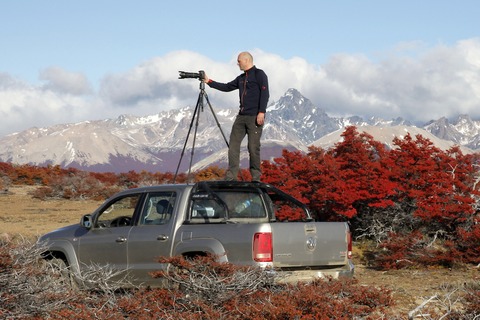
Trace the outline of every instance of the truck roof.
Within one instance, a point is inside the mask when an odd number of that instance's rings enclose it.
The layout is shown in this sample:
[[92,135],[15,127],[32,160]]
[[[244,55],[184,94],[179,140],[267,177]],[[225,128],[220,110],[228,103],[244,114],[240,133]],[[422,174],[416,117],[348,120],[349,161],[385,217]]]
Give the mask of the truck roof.
[[192,184],[188,183],[168,184],[161,184],[152,186],[148,186],[130,189],[121,191],[129,194],[137,192],[152,192],[160,190],[167,188],[178,188],[183,189],[188,188],[201,189],[203,185],[206,187],[223,188],[227,189],[231,188],[246,187],[253,187],[265,189],[278,189],[273,186],[272,185],[260,182],[238,181],[216,180],[206,181],[197,182]]

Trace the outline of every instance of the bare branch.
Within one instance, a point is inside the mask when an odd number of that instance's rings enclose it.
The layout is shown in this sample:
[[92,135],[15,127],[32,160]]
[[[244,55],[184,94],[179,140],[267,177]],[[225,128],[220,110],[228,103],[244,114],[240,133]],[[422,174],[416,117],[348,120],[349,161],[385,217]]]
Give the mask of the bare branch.
[[428,299],[422,302],[421,304],[411,311],[410,311],[408,315],[408,319],[413,319],[415,315],[429,303],[433,300],[437,298],[437,295],[433,295],[435,296],[432,296]]

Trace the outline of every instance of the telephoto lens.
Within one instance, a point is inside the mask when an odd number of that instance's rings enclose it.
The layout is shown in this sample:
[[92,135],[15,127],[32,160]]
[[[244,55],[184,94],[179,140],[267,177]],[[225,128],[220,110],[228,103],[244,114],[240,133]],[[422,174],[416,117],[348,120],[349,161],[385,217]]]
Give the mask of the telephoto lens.
[[205,72],[202,70],[197,73],[191,72],[189,72],[179,71],[179,79],[185,79],[189,78],[203,80],[205,75]]

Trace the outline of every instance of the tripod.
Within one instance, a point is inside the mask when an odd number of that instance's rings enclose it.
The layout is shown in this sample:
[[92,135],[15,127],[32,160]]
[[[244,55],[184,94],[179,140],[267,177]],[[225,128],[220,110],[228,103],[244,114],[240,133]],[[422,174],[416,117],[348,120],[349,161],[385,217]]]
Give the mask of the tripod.
[[200,115],[200,111],[204,111],[204,101],[205,99],[212,113],[218,127],[226,143],[227,147],[229,147],[228,142],[223,132],[219,122],[211,105],[208,96],[205,91],[205,84],[200,78],[200,90],[195,109],[192,117],[187,135],[181,154],[174,177],[173,182],[175,185],[178,173],[185,151],[189,138],[194,123],[195,121],[195,125],[191,155],[187,177],[187,181],[191,173],[192,161],[193,161],[194,153],[196,138],[199,122]]

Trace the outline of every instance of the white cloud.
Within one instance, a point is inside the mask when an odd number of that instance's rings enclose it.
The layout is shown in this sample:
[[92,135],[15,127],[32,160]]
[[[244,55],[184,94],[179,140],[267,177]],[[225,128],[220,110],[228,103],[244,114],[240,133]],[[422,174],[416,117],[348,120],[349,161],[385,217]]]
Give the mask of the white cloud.
[[[336,54],[324,65],[313,65],[301,57],[285,58],[256,49],[252,51],[255,64],[266,72],[269,78],[271,101],[277,100],[290,88],[296,89],[331,116],[357,115],[365,117],[376,116],[387,119],[402,117],[413,122],[417,121],[424,122],[444,116],[450,118],[462,113],[470,114],[474,119],[480,119],[480,39],[467,39],[451,47],[441,46],[427,48],[415,43],[401,45],[402,50],[375,61],[360,55]],[[218,62],[196,53],[188,51],[177,51],[141,63],[137,66],[122,73],[108,74],[101,80],[97,93],[93,91],[85,76],[55,67],[46,69],[40,77],[47,82],[41,87],[19,81],[8,74],[0,74],[0,114],[2,123],[0,135],[27,129],[33,126],[47,126],[56,124],[117,117],[121,114],[149,115],[168,109],[195,105],[201,83],[196,79],[178,79],[178,71],[197,72],[204,69],[209,77],[222,82],[227,82],[235,78],[240,72],[236,63],[237,53],[233,53],[228,62]],[[214,109],[238,106],[238,92],[220,92],[206,86],[206,91]]]
[[[107,102],[111,103],[113,107],[129,107],[133,112],[139,105],[143,105],[145,109],[149,104],[152,110],[161,110],[166,108],[179,107],[187,105],[195,105],[198,95],[200,87],[200,82],[196,79],[179,79],[179,71],[194,72],[205,70],[210,74],[210,70],[215,71],[223,76],[227,70],[233,68],[215,62],[205,57],[193,52],[185,51],[178,51],[167,55],[149,60],[132,69],[122,74],[107,75],[101,82],[100,93],[101,98]],[[236,74],[230,71],[224,81],[230,81]],[[229,101],[228,98],[221,101],[225,102]]]
[[76,95],[92,94],[92,90],[91,86],[87,79],[83,74],[70,72],[67,71],[58,67],[50,67],[40,72],[40,79],[47,82],[43,87],[45,89],[55,91],[55,92]]
[[[444,116],[453,117],[461,113],[467,113],[476,118],[480,118],[480,65],[480,39],[472,39],[467,41],[463,41],[452,47],[440,46],[423,51],[417,58],[407,54],[392,56],[379,62],[373,62],[362,56],[342,55],[333,56],[322,68],[324,75],[313,81],[313,86],[298,85],[302,93],[316,104],[322,107],[330,114],[344,115],[349,114],[390,118],[402,117],[412,121],[426,121]],[[316,73],[321,76],[322,71]],[[308,77],[303,78],[308,81]]]

